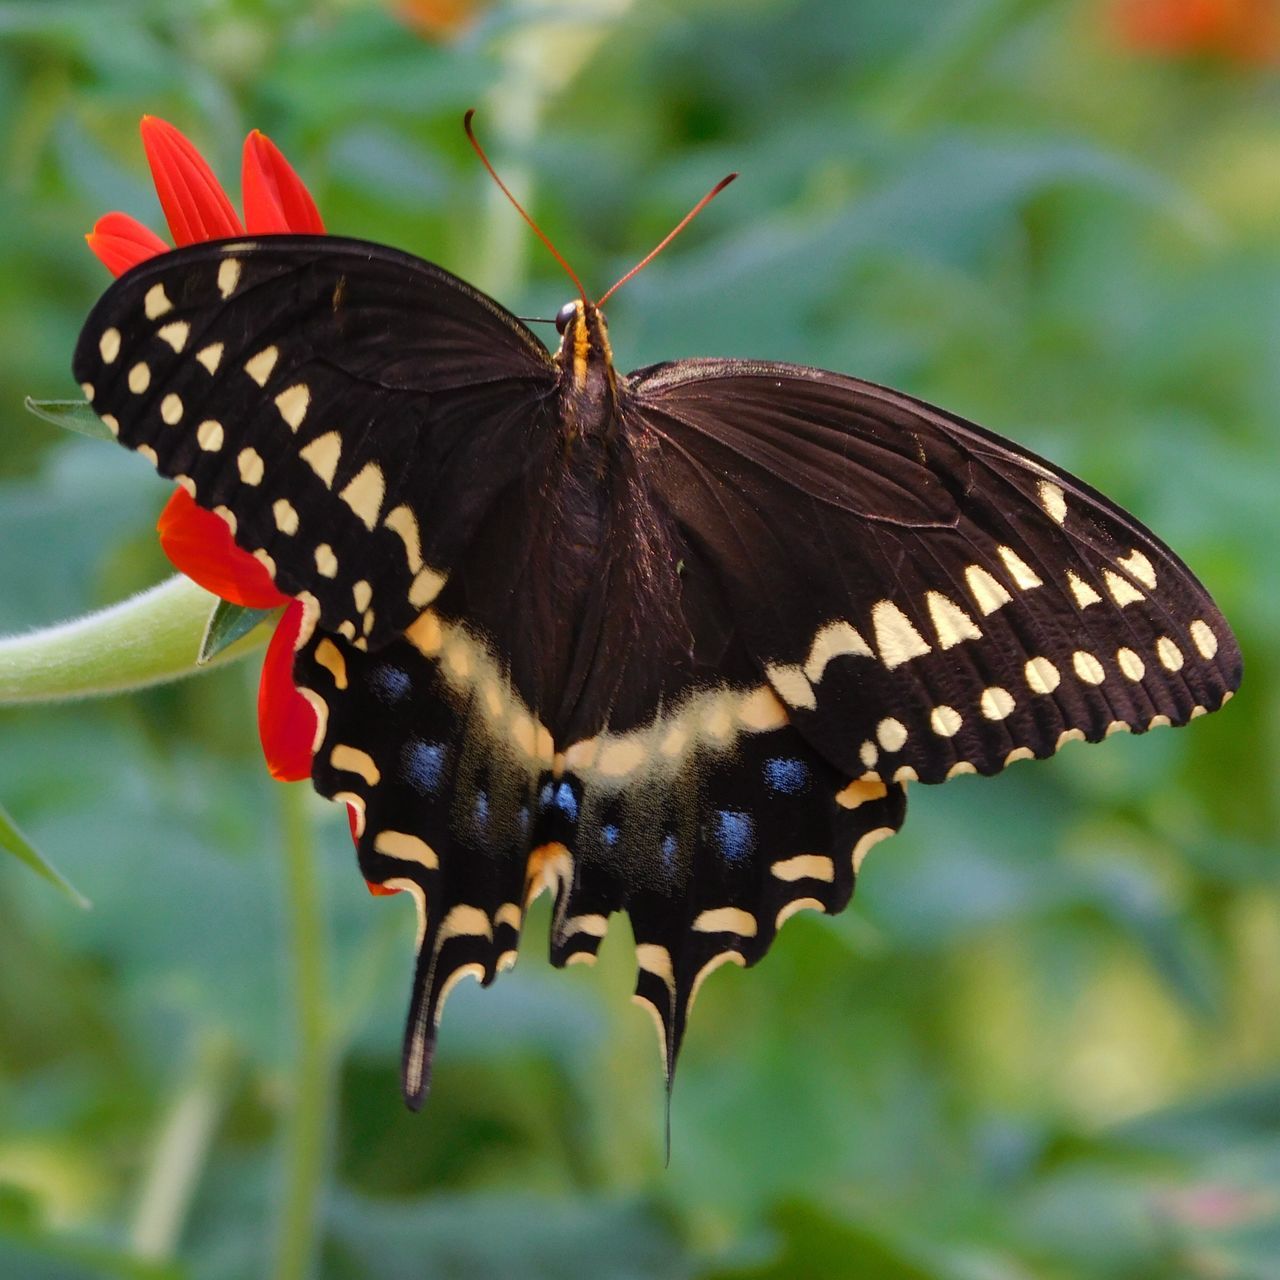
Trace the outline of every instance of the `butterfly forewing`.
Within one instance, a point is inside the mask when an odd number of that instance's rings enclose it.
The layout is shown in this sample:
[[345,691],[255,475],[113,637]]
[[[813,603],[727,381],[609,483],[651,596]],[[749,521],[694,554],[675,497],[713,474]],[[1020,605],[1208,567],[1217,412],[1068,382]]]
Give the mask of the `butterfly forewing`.
[[93,405],[119,436],[227,521],[240,545],[260,558],[285,593],[314,595],[323,627],[375,648],[393,638],[441,591],[451,566],[494,502],[524,467],[525,445],[555,374],[546,350],[519,322],[461,281],[420,260],[374,245],[331,237],[271,237],[260,240],[203,244],[160,256],[131,271],[107,291],[87,320],[73,367]]
[[907,397],[850,378],[782,365],[690,360],[633,375],[635,430],[654,442],[653,486],[716,578],[707,588],[726,601],[769,683],[787,705],[792,722],[834,762],[855,776],[938,781],[962,772],[992,773],[1014,759],[1051,754],[1066,740],[1182,722],[1219,706],[1239,682],[1240,658],[1230,631],[1208,595],[1177,557],[1131,517],[1079,481],[998,437]]

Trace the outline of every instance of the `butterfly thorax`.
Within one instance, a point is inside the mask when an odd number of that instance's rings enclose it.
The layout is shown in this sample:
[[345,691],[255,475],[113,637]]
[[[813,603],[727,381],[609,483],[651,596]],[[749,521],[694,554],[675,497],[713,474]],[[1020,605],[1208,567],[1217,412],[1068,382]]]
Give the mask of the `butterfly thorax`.
[[591,303],[580,300],[560,312],[565,319],[561,343],[555,357],[560,373],[561,414],[567,446],[581,440],[610,441],[615,433],[618,419],[617,383],[604,315]]

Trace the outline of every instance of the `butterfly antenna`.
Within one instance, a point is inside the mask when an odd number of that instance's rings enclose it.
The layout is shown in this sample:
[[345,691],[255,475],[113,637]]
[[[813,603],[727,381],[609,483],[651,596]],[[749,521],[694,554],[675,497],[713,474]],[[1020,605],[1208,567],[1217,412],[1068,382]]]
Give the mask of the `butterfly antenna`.
[[585,304],[588,300],[585,290],[579,278],[572,268],[550,240],[516,198],[497,173],[473,131],[472,124],[475,108],[466,111],[464,118],[464,128],[467,138],[491,177],[513,206],[571,278]]
[[609,288],[596,302],[597,307],[602,306],[612,294],[636,275],[667,247],[706,206],[738,176],[737,171],[729,174],[714,186],[685,216],[667,236],[647,255]]

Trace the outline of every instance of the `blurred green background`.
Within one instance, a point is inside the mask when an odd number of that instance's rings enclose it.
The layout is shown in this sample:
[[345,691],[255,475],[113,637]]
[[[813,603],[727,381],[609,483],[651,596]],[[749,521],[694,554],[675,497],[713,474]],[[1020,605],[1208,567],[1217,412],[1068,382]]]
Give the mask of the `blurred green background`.
[[494,158],[594,292],[612,282],[729,168],[743,178],[609,307],[621,366],[681,355],[762,355],[828,366],[899,386],[1006,433],[1081,474],[1162,533],[1203,577],[1236,627],[1247,659],[1244,696],[1190,729],[1069,749],[1053,762],[915,792],[905,832],[869,858],[854,905],[840,919],[796,918],[757,971],[724,970],[701,994],[674,1095],[672,1161],[663,1169],[663,1095],[650,1020],[629,1003],[633,955],[618,922],[596,969],[549,970],[541,903],[518,969],[487,992],[463,983],[448,1006],[433,1095],[418,1117],[402,1109],[396,1075],[413,928],[408,902],[365,894],[338,809],[267,780],[255,738],[256,660],[132,697],[0,712],[0,802],[96,905],[81,913],[10,858],[0,857],[0,1277],[57,1277],[644,1277],[1013,1280],[1280,1277],[1280,942],[1277,454],[1280,354],[1280,104],[1274,0],[936,0],[598,0],[299,4],[284,0],[0,2],[0,634],[45,626],[164,578],[152,525],[169,489],[123,449],[63,434],[22,412],[22,396],[75,396],[68,365],[80,321],[108,279],[80,238],[100,212],[120,207],[163,229],[136,133],[143,111],[168,117],[196,140],[236,193],[239,143],[251,126],[271,134],[311,186],[331,230],[396,243],[469,277],[523,314],[553,314],[571,288],[488,181],[464,142],[459,117],[471,105]]

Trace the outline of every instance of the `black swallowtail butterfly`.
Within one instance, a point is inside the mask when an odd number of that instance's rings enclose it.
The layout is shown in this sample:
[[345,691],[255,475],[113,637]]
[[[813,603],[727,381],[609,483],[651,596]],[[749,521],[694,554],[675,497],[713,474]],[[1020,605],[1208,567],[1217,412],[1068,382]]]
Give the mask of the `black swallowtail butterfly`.
[[555,894],[550,956],[556,965],[593,960],[613,911],[628,912],[636,941],[637,996],[656,1016],[669,1081],[698,985],[720,963],[754,964],[797,910],[841,911],[866,851],[901,826],[908,781],[933,782],[1052,754],[1067,741],[1183,723],[1223,704],[1241,680],[1240,652],[1218,608],[1181,561],[1137,521],[1079,480],[994,434],[901,393],[838,374],[764,361],[690,359],[618,374],[600,309],[583,299],[561,310],[554,356],[514,315],[441,268],[384,246],[335,237],[273,236],[201,244],[158,256],[122,276],[94,307],[76,348],[74,374],[117,437],[222,517],[285,592],[307,603],[294,677],[319,714],[313,778],[319,792],[355,806],[360,866],[367,880],[411,892],[419,907],[417,959],[403,1060],[405,1098],[421,1103],[444,999],[462,974],[488,982],[513,962],[527,905],[544,886]]

